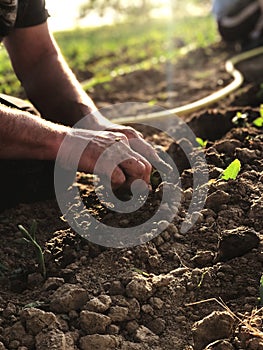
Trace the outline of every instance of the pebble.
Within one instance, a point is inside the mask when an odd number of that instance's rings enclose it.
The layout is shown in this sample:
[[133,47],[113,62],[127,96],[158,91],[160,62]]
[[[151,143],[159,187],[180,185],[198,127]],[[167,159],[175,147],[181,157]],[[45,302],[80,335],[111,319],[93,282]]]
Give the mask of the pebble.
[[226,230],[222,232],[222,236],[219,242],[218,251],[218,257],[219,261],[226,261],[232,259],[232,258],[241,256],[245,254],[254,248],[258,247],[260,240],[256,232],[252,229],[245,227],[240,226],[238,228],[230,230]]
[[86,303],[85,308],[90,311],[101,313],[103,313],[107,311],[110,308],[112,301],[109,295],[101,295],[96,298],[91,299],[91,300]]
[[80,339],[80,349],[83,350],[98,350],[107,349],[107,350],[114,349],[114,350],[119,347],[120,342],[118,338],[112,335],[102,335],[96,334],[94,335],[88,335]]
[[51,330],[53,331],[42,333],[42,332],[37,335],[35,339],[36,340],[35,347],[36,350],[59,350],[57,349],[66,350],[75,350],[74,341],[72,337],[68,332],[68,334],[64,334],[64,333],[58,330]]
[[112,322],[122,322],[128,319],[128,316],[129,310],[127,307],[115,306],[113,308],[112,306],[109,310],[108,316],[111,318]]
[[226,192],[222,190],[217,190],[211,194],[207,197],[206,203],[206,207],[213,210],[218,210],[221,205],[229,202],[231,196]]
[[56,315],[50,312],[46,312],[42,310],[35,308],[26,308],[28,309],[24,309],[21,313],[21,320],[25,325],[26,330],[30,334],[36,335],[45,329],[49,329],[57,328],[59,327],[59,323],[57,318]]
[[194,350],[203,350],[206,346],[214,341],[221,339],[225,339],[230,338],[233,332],[235,320],[232,315],[225,311],[221,312],[215,311],[203,319],[195,323],[192,328],[194,341]]
[[162,334],[164,331],[166,327],[166,323],[164,319],[160,318],[156,318],[156,319],[151,320],[147,325],[148,328],[154,333],[158,335]]
[[43,290],[47,291],[50,290],[55,290],[63,285],[65,282],[63,278],[53,277],[49,277],[45,282],[43,286]]
[[136,331],[134,337],[136,341],[142,342],[150,344],[154,343],[159,340],[159,337],[146,327],[144,326],[140,326]]
[[209,265],[213,262],[214,258],[214,253],[210,251],[198,251],[197,253],[191,260],[196,266],[201,267],[205,267]]
[[88,297],[86,290],[76,285],[72,284],[64,284],[64,285],[58,288],[54,293],[51,298],[50,306],[50,310],[55,312],[62,313],[66,313],[72,310],[77,310],[81,308],[87,301]]
[[153,292],[152,284],[145,278],[141,276],[137,276],[128,283],[126,287],[126,292],[128,296],[133,298],[133,297],[139,300],[146,300],[152,296]]
[[163,300],[157,297],[154,297],[150,298],[150,304],[155,308],[159,310],[162,309],[162,308],[164,304]]
[[105,333],[106,331],[107,326],[111,324],[111,318],[105,315],[85,310],[82,310],[80,314],[80,324],[81,328],[86,334]]

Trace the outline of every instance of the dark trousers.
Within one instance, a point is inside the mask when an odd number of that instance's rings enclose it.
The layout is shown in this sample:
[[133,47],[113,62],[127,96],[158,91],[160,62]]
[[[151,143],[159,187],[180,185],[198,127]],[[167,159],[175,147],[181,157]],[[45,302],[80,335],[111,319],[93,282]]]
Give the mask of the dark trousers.
[[[19,203],[27,203],[52,198],[55,196],[54,185],[54,161],[24,160],[0,160],[0,211],[11,207]],[[28,111],[35,115],[39,115],[35,108],[29,103],[23,100],[1,94],[0,95],[0,103],[10,107]]]

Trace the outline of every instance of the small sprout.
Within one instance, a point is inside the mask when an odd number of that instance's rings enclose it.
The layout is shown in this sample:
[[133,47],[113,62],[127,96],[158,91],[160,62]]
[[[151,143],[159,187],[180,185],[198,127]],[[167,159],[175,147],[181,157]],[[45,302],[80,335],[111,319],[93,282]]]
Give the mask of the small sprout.
[[261,128],[259,127],[263,127],[263,116],[261,116],[259,117],[254,120],[253,121],[253,125],[256,125],[254,126]]
[[30,302],[32,303],[26,304],[23,308],[23,309],[30,308],[38,308],[46,304],[44,303],[46,302],[36,301],[34,302]]
[[236,179],[238,174],[239,174],[241,168],[241,164],[239,160],[237,159],[235,159],[222,173],[220,177],[220,179],[225,180],[227,181],[231,179],[235,180]]
[[150,106],[155,106],[156,105],[158,101],[155,99],[151,100],[148,102],[149,107]]
[[259,296],[260,304],[262,307],[263,303],[263,274],[260,279],[259,292]]
[[198,137],[196,137],[196,141],[199,145],[200,147],[205,148],[208,142],[208,140],[203,140],[202,138]]
[[236,125],[244,125],[247,121],[248,117],[247,113],[237,112],[235,116],[232,119],[232,123]]
[[149,274],[137,268],[132,268],[132,272],[133,271],[145,277],[149,277]]
[[46,270],[43,252],[42,249],[36,240],[36,234],[37,224],[35,220],[33,220],[32,224],[29,230],[28,230],[22,225],[18,225],[18,228],[23,235],[25,237],[22,239],[28,243],[32,244],[36,250],[36,254],[37,258],[41,271],[42,276],[45,278],[46,278]]

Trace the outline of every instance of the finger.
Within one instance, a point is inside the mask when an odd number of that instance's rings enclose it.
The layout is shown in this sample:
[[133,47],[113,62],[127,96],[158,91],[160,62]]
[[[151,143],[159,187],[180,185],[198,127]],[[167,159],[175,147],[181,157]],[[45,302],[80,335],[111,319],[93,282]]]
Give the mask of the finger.
[[106,130],[116,132],[120,132],[124,134],[128,139],[132,138],[139,137],[143,138],[143,134],[140,132],[131,127],[119,125],[117,124],[113,124],[112,126],[106,129]]
[[160,171],[164,173],[169,173],[172,171],[172,167],[160,158],[156,150],[147,142],[144,139],[140,138],[136,138],[134,139],[130,139],[129,141],[132,148],[132,149],[141,154],[150,162]]
[[96,172],[96,175],[99,175],[101,183],[106,187],[108,188],[112,188],[114,190],[119,188],[125,185],[126,181],[126,176],[123,171],[119,166],[116,166],[112,171],[112,164],[108,164],[106,163],[103,168]]
[[113,171],[111,175],[111,186],[113,190],[117,189],[121,187],[125,184],[126,180],[126,177],[124,173],[123,172],[120,167],[116,167]]

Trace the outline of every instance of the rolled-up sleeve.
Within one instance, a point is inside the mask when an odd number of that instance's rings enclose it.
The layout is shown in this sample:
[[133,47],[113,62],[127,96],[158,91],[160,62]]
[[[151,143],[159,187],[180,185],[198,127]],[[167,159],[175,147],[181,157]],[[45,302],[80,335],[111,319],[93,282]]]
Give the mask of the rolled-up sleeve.
[[41,24],[45,22],[49,16],[49,14],[46,8],[45,0],[18,0],[18,7],[16,20],[15,25],[15,27],[19,28],[28,27]]

